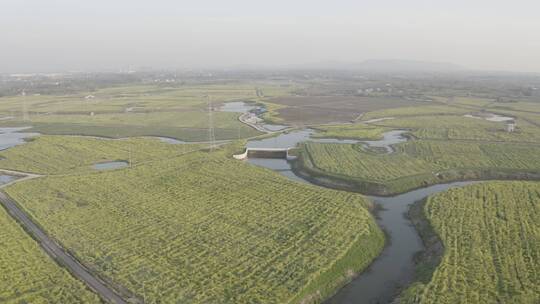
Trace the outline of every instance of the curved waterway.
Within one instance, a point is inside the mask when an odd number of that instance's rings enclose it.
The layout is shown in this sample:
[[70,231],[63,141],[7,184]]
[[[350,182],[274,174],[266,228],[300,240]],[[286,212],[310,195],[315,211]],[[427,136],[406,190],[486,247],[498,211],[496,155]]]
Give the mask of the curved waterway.
[[[241,113],[245,114],[249,112],[258,117],[263,113],[266,112],[266,108],[263,106],[258,104],[243,102],[245,101],[233,101],[231,102],[227,102],[217,109],[218,111],[227,112],[232,112]],[[269,124],[261,123],[259,125],[265,129],[271,132],[279,131],[290,127],[285,125]]]
[[[415,270],[414,255],[424,248],[420,237],[409,219],[405,216],[410,205],[430,195],[444,191],[454,187],[460,187],[474,182],[453,182],[455,183],[440,184],[427,187],[391,197],[367,196],[370,200],[382,207],[377,216],[377,221],[380,227],[387,233],[388,239],[387,245],[379,257],[362,273],[341,289],[325,303],[338,304],[355,304],[390,303],[399,293],[405,287],[413,282]],[[272,138],[250,141],[247,146],[254,148],[283,148],[292,147],[303,141],[310,140],[313,130],[299,130]],[[252,158],[247,161],[253,164],[271,169],[293,180],[306,183],[310,182],[294,174],[291,168],[291,163],[284,159],[262,159]],[[403,141],[402,132],[392,131],[380,141],[363,142],[359,141],[354,142],[384,148],[391,152],[391,145]],[[342,142],[336,139],[326,139],[325,142]]]
[[322,138],[312,137],[317,131],[310,129],[303,129],[284,133],[277,136],[267,138],[259,140],[252,140],[247,143],[247,148],[289,148],[297,146],[299,143],[309,141],[321,143],[357,144],[361,144],[367,147],[374,148],[380,148],[386,150],[387,154],[393,152],[392,146],[407,141],[407,138],[403,135],[409,131],[405,130],[392,130],[384,133],[382,139],[373,141],[371,140],[344,139],[334,138]]
[[6,127],[4,128],[0,128],[0,150],[4,150],[12,147],[26,143],[28,138],[34,137],[39,135],[39,133],[30,133],[20,132],[30,128],[31,127]]

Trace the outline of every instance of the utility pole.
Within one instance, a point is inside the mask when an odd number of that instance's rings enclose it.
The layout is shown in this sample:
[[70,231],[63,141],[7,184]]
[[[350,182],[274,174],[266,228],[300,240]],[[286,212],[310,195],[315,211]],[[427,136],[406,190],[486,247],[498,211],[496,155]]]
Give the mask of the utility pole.
[[214,148],[215,142],[215,136],[214,127],[213,114],[212,103],[210,95],[207,95],[208,111],[209,128],[208,131],[208,139],[210,143],[210,151],[212,152]]
[[132,145],[130,142],[129,147],[129,168],[132,168]]
[[29,121],[28,109],[26,97],[26,93],[24,89],[21,94],[22,94],[23,98],[23,121]]

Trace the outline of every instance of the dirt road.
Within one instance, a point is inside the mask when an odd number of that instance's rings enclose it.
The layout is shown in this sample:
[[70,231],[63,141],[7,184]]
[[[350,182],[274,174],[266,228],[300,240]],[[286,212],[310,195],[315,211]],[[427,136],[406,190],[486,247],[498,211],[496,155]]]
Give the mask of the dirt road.
[[82,281],[99,295],[101,298],[109,303],[126,304],[129,303],[125,300],[106,284],[96,277],[73,257],[69,254],[43,231],[40,227],[35,224],[23,210],[21,210],[17,203],[4,192],[0,190],[0,202],[12,217],[18,221],[38,242],[47,254],[60,264],[68,269],[74,276]]

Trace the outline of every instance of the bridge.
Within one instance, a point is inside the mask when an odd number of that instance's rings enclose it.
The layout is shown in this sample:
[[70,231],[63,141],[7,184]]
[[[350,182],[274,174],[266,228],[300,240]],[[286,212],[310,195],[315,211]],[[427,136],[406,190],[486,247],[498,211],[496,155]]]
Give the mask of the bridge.
[[232,156],[236,159],[241,160],[249,158],[274,158],[287,159],[287,160],[295,158],[289,154],[289,151],[294,148],[247,148],[243,153],[234,155]]

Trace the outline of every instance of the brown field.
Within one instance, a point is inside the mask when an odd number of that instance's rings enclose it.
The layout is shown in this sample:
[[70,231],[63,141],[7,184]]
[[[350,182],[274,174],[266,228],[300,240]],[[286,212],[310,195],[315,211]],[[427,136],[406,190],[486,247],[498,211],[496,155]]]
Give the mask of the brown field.
[[427,104],[428,103],[390,97],[374,97],[352,96],[294,96],[275,98],[268,100],[273,103],[286,106],[276,111],[280,117],[287,123],[294,124],[316,124],[336,122],[345,122],[353,120],[363,113],[370,111],[410,106],[418,106]]

